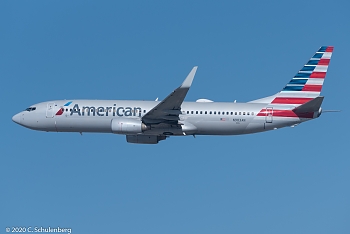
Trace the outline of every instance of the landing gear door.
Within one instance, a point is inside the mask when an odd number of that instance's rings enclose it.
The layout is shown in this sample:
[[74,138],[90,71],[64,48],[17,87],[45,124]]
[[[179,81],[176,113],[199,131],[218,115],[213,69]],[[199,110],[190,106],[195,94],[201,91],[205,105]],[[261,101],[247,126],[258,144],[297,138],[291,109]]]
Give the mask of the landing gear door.
[[273,121],[273,107],[267,107],[266,110],[266,123],[272,123]]
[[55,103],[48,103],[47,106],[46,114],[46,118],[53,118],[54,116],[54,109]]

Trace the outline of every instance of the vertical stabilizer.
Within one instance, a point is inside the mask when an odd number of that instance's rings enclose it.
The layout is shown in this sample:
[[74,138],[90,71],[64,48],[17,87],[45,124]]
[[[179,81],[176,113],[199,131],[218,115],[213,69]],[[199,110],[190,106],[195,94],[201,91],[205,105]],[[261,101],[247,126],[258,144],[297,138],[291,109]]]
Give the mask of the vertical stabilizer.
[[298,106],[310,101],[320,95],[326,75],[334,47],[332,46],[322,46],[315,54],[303,67],[290,81],[280,92],[272,96],[256,100],[250,103],[268,103],[278,105]]

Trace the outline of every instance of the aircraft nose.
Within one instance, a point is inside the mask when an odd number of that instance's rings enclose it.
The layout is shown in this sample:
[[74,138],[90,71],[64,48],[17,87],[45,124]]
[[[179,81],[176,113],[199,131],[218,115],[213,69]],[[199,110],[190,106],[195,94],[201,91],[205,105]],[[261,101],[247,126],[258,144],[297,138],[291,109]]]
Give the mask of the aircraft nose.
[[19,112],[18,114],[17,114],[12,117],[12,121],[18,124],[20,124],[20,119],[21,121],[20,114]]

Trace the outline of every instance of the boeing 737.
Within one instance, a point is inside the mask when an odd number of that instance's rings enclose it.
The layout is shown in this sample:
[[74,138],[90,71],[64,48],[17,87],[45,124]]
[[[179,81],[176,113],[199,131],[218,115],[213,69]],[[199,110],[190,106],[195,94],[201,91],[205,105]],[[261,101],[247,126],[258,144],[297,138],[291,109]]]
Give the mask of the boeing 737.
[[170,136],[207,135],[236,135],[262,132],[289,126],[295,126],[303,122],[318,118],[322,112],[321,106],[324,97],[320,95],[333,50],[333,46],[322,46],[314,55],[280,92],[274,95],[245,103],[227,102],[216,102],[206,99],[200,99],[195,102],[183,102],[194,78],[197,68],[193,68],[181,85],[161,101],[109,100],[60,100],[44,102],[33,105],[12,117],[14,122],[30,129],[51,132],[77,132],[110,133],[126,135],[127,142],[132,143],[156,144]]

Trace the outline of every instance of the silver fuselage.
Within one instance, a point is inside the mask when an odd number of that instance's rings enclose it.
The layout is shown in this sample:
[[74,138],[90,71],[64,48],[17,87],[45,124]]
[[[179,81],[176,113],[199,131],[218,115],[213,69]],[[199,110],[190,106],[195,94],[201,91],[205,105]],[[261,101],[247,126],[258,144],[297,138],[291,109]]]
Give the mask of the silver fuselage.
[[[104,100],[73,100],[69,106],[64,106],[67,100],[57,100],[53,101],[39,103],[31,106],[36,108],[32,111],[23,111],[17,114],[13,117],[13,121],[30,129],[51,132],[82,132],[105,133],[112,133],[111,126],[112,119],[132,119],[141,120],[142,116],[157,105],[160,101]],[[239,103],[217,102],[183,102],[181,106],[180,123],[184,123],[184,127],[190,124],[191,128],[186,130],[185,127],[179,130],[159,127],[148,129],[138,134],[153,135],[234,135],[260,132],[288,126],[293,126],[310,119],[306,118],[292,117],[278,117],[266,114],[262,116],[257,114],[269,105],[260,103]],[[62,109],[61,113],[57,114]]]

